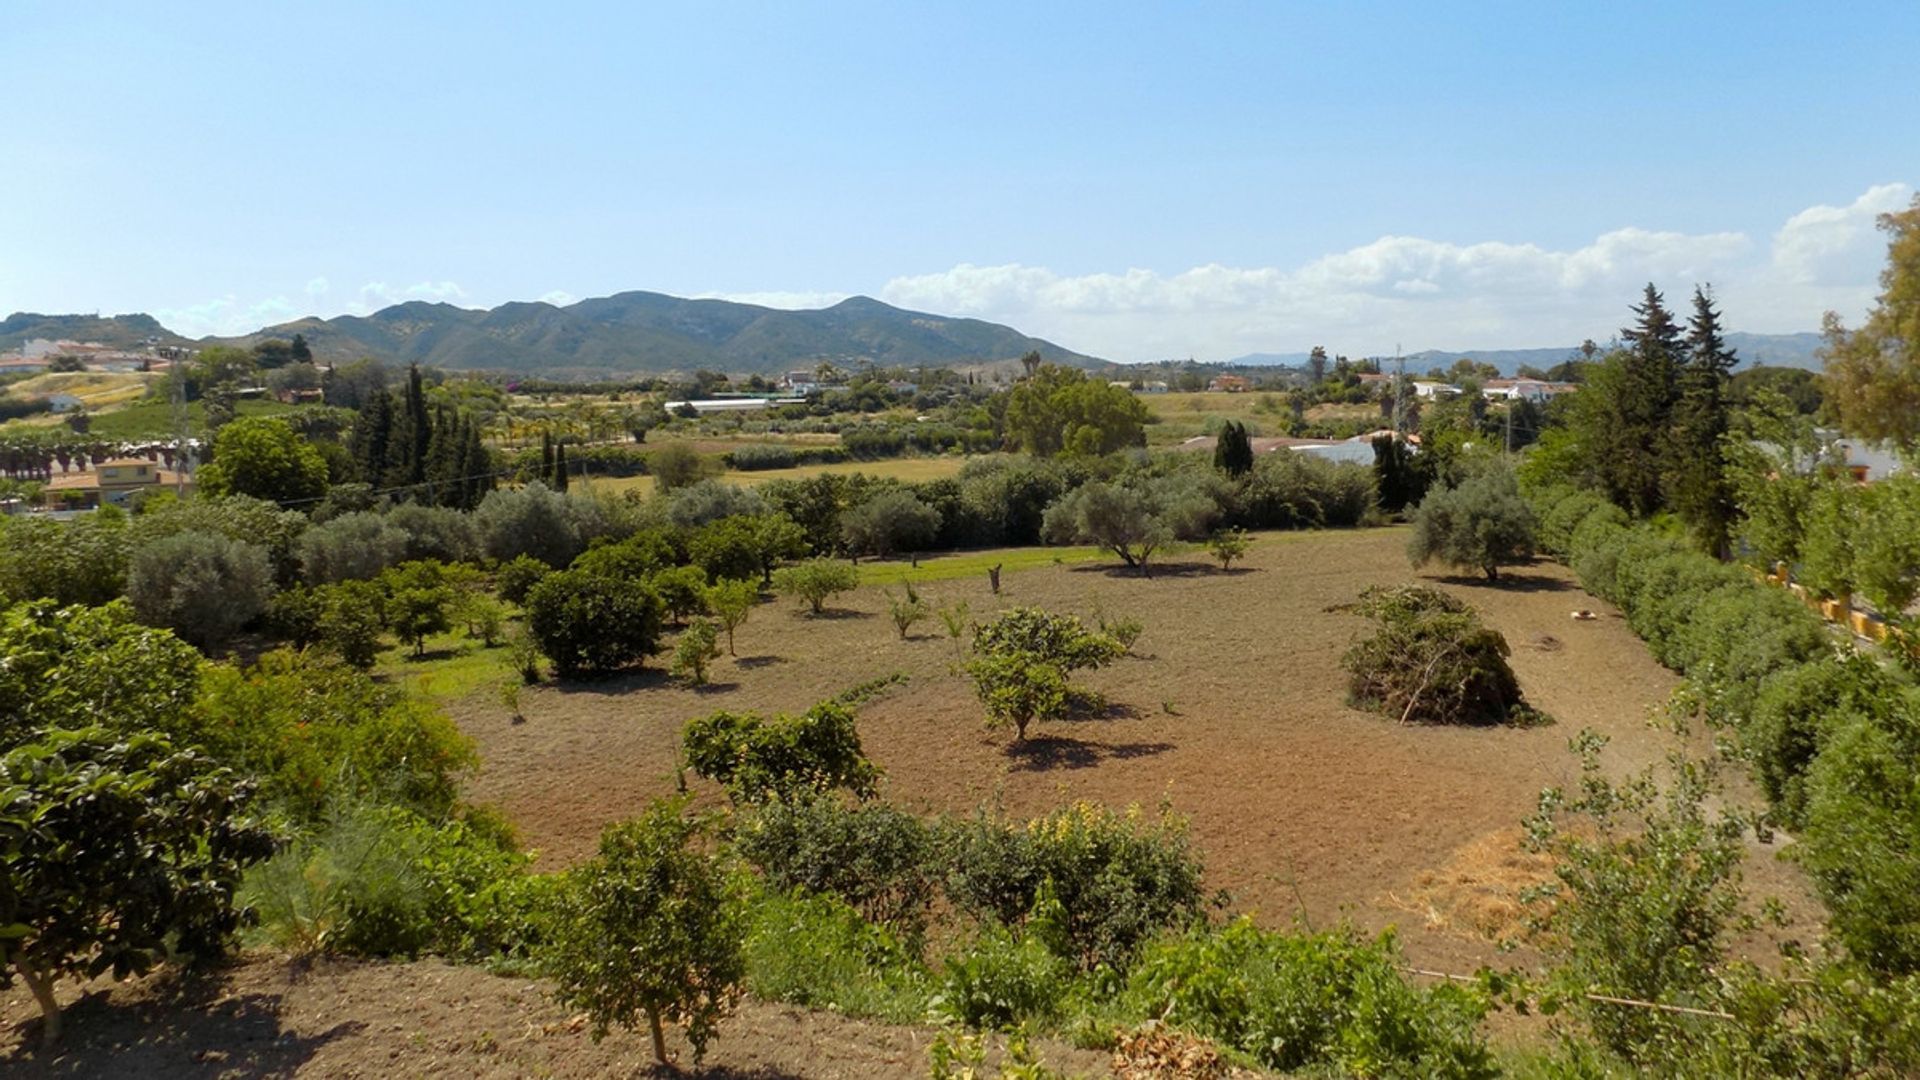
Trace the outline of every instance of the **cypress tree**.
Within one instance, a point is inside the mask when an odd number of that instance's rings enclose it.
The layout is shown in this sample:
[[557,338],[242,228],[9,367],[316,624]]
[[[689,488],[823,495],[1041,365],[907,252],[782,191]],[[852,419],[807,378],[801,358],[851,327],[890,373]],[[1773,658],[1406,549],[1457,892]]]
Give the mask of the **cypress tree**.
[[457,434],[445,408],[441,406],[432,415],[423,475],[428,488],[421,494],[421,501],[439,505],[453,505],[458,495],[452,483],[459,477],[457,458],[459,444],[454,441]]
[[554,475],[555,449],[550,432],[542,431],[542,458],[540,474],[541,481],[551,487],[554,483]]
[[425,480],[433,424],[425,401],[421,376],[418,365],[409,366],[409,377],[406,394],[406,412],[408,441],[404,448],[405,483],[418,485]]
[[1732,369],[1738,362],[1735,352],[1726,346],[1710,294],[1696,286],[1685,344],[1686,360],[1677,377],[1678,398],[1673,411],[1673,441],[1668,478],[1669,501],[1706,551],[1722,558],[1728,553],[1730,523],[1736,510],[1722,441],[1728,430],[1728,394]]
[[556,446],[555,452],[554,485],[555,490],[562,492],[567,491],[569,481],[566,457],[565,444],[561,443]]
[[1216,442],[1213,465],[1231,477],[1239,477],[1250,471],[1253,465],[1253,454],[1249,434],[1245,426],[1233,421],[1229,421],[1224,424]]
[[359,476],[367,483],[379,485],[384,479],[388,464],[393,421],[392,401],[386,392],[378,391],[369,395],[363,403],[356,418],[352,434],[352,452]]
[[495,485],[491,458],[482,441],[479,424],[469,419],[466,425],[465,452],[463,456],[463,474],[466,478],[464,508],[475,509]]

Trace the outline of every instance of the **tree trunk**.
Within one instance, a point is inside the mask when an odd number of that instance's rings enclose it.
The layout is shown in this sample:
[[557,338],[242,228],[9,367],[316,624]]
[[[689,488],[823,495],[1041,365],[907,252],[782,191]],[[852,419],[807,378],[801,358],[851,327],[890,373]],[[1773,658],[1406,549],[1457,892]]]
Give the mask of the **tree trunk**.
[[1490,564],[1483,568],[1489,581],[1498,581],[1498,570],[1496,565]]
[[61,1034],[61,1012],[53,991],[53,979],[38,973],[24,957],[16,957],[15,966],[41,1009],[43,1018],[42,1039],[42,1048],[50,1050],[57,1044]]
[[662,1026],[657,1009],[648,1008],[647,1012],[652,1042],[656,1060],[661,1065],[669,1064]]

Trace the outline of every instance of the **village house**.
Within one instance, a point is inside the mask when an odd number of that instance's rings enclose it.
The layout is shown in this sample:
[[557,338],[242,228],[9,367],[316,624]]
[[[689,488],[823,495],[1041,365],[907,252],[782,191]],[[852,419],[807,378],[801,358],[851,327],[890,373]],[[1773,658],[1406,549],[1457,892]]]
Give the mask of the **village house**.
[[1490,400],[1524,400],[1537,405],[1565,393],[1571,393],[1579,388],[1574,384],[1549,382],[1541,380],[1521,378],[1514,379],[1497,378],[1487,380],[1481,387],[1482,396]]
[[1213,392],[1227,392],[1232,393],[1247,392],[1253,389],[1252,381],[1243,376],[1227,374],[1223,374],[1213,378],[1208,384],[1207,389]]
[[95,469],[72,472],[54,476],[42,489],[42,500],[48,507],[71,509],[96,507],[104,503],[125,506],[136,492],[173,488],[184,481],[181,475],[145,458],[114,458],[98,463]]

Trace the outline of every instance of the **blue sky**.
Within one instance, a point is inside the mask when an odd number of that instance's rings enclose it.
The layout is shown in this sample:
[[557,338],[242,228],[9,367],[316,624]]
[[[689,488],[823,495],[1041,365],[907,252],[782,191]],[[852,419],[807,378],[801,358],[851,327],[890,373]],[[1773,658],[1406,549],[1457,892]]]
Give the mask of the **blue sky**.
[[152,312],[184,333],[237,332],[306,313],[364,312],[412,296],[476,306],[644,289],[802,305],[860,293],[927,310],[1002,320],[1081,350],[1123,360],[1330,348],[1343,352],[1554,345],[1611,334],[1649,277],[1676,296],[1711,280],[1735,329],[1810,331],[1827,307],[1855,317],[1870,300],[1884,247],[1871,218],[1907,204],[1920,182],[1920,4],[1698,4],[1482,5],[1452,13],[1437,5],[795,4],[78,4],[16,0],[1,11],[0,310]]

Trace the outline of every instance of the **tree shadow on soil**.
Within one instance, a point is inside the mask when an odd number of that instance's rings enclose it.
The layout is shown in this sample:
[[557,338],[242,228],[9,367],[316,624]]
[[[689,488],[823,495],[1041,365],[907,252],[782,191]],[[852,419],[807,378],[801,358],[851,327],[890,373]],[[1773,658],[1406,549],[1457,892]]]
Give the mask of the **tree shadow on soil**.
[[650,1063],[640,1075],[648,1077],[671,1077],[680,1080],[802,1080],[803,1074],[764,1065],[745,1067],[721,1065],[683,1066],[679,1064],[665,1065]]
[[611,696],[638,690],[675,686],[679,684],[666,671],[656,666],[635,671],[627,671],[605,676],[586,676],[568,679],[556,675],[543,685],[562,694],[581,694]]
[[804,619],[837,620],[862,619],[870,619],[875,617],[874,613],[845,608],[831,607],[826,607],[816,614],[809,609],[800,609],[795,612],[793,617]]
[[1139,579],[1182,578],[1212,575],[1220,572],[1216,564],[1209,562],[1182,561],[1178,562],[1151,562],[1144,573],[1139,567],[1101,563],[1076,566],[1071,569],[1075,573],[1095,573],[1110,577]]
[[770,654],[734,658],[735,666],[746,669],[751,670],[789,662],[783,657]]
[[1143,714],[1131,704],[1110,701],[1096,693],[1072,686],[1068,691],[1068,701],[1066,713],[1058,719],[1062,722],[1091,722],[1139,719]]
[[116,1003],[109,992],[90,993],[63,1010],[63,1041],[48,1055],[38,1051],[41,1021],[37,1016],[20,1025],[21,1048],[13,1063],[33,1062],[44,1076],[127,1077],[240,1075],[262,1077],[292,1077],[302,1070],[321,1047],[336,1039],[356,1035],[367,1027],[362,1021],[346,1021],[320,1032],[299,1035],[284,1029],[280,1019],[282,1000],[277,994],[253,992],[223,998],[219,974],[183,975],[169,991],[126,1003]]
[[1483,588],[1511,592],[1561,592],[1574,591],[1577,587],[1561,578],[1539,574],[1529,574],[1504,571],[1498,579],[1489,581],[1484,575],[1445,575],[1437,578],[1441,583],[1468,588]]
[[1163,742],[1142,742],[1116,743],[1049,735],[1038,736],[1010,744],[1005,752],[1019,771],[1047,771],[1055,769],[1082,769],[1096,766],[1105,760],[1127,760],[1156,755],[1174,749],[1174,744]]

